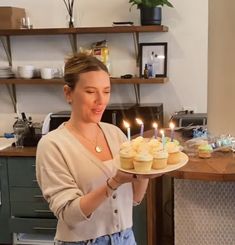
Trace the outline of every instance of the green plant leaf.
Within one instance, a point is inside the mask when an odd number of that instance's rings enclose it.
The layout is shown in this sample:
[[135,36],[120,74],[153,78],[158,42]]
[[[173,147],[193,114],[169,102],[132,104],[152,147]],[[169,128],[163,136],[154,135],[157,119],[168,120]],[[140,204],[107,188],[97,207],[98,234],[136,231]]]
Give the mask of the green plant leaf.
[[129,0],[129,3],[131,3],[131,6],[136,5],[139,7],[139,5],[142,5],[148,7],[152,7],[163,6],[165,5],[169,7],[173,7],[173,5],[167,0]]

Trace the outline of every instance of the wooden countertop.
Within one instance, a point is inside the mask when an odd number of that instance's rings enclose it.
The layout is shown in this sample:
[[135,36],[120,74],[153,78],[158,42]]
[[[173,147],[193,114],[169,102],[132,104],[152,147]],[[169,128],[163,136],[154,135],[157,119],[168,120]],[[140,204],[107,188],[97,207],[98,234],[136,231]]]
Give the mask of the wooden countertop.
[[36,147],[29,147],[19,148],[13,147],[10,147],[6,148],[0,151],[0,158],[1,156],[10,157],[35,157],[36,155]]
[[[213,152],[211,158],[207,159],[202,159],[196,156],[189,156],[189,162],[185,166],[180,169],[173,172],[167,174],[173,177],[183,179],[203,180],[214,181],[235,181],[235,153],[229,152],[230,153],[217,152]],[[10,147],[0,151],[0,156],[13,157],[35,157],[36,153],[36,147],[28,147],[20,148]],[[145,137],[152,135],[152,132],[145,134]]]
[[212,152],[212,157],[208,159],[202,159],[196,156],[194,157],[189,157],[189,161],[185,166],[178,170],[170,173],[168,174],[173,177],[183,179],[206,180],[213,181],[211,180],[218,181],[235,181],[235,154],[231,152],[226,153],[220,152],[214,152],[213,154]]

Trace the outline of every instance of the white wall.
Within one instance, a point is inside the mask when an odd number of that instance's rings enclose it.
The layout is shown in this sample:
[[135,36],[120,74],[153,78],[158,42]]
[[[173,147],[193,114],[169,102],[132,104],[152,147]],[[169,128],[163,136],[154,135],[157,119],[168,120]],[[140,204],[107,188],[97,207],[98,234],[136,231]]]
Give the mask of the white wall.
[[[155,103],[163,102],[166,123],[172,113],[185,107],[195,109],[196,112],[207,112],[207,72],[208,18],[208,0],[192,1],[171,0],[175,7],[174,9],[164,7],[162,23],[170,28],[168,33],[146,33],[140,34],[140,42],[168,42],[168,71],[169,83],[163,84],[141,85],[141,103]],[[14,68],[22,64],[32,64],[39,68],[47,65],[58,67],[62,67],[64,59],[71,51],[67,36],[46,36],[26,37],[12,37],[12,44],[13,64]],[[78,0],[75,7],[75,26],[111,26],[113,21],[133,21],[137,26],[139,22],[139,11],[134,6],[130,13],[128,0],[112,0],[112,5],[110,0]],[[17,85],[17,91],[18,109],[38,118],[42,118],[49,112],[69,109],[63,98],[61,86]],[[92,42],[107,39],[109,44],[111,61],[111,71],[113,76],[119,76],[127,73],[138,74],[138,70],[135,65],[133,41],[132,34],[101,34],[97,35],[78,35],[78,46],[89,47]],[[24,0],[1,0],[0,6],[9,6],[24,7],[33,24],[34,28],[53,27],[66,27],[66,11],[62,0],[42,0],[38,1]],[[0,85],[0,131],[6,131],[3,121],[9,120],[14,112],[7,90],[4,85]],[[135,102],[133,85],[114,85],[111,101],[112,103]],[[7,65],[7,59],[0,45],[0,65]]]
[[235,27],[234,29],[235,17],[234,13],[235,5],[235,0],[227,0],[225,5],[221,0],[209,0],[209,47],[208,80],[208,127],[211,133],[215,135],[226,134],[230,134],[235,135],[235,128],[234,123],[235,119],[235,115],[233,106],[235,105],[235,98],[234,94],[235,88],[235,83],[234,81],[235,77],[234,60],[235,48],[234,44],[235,36]]

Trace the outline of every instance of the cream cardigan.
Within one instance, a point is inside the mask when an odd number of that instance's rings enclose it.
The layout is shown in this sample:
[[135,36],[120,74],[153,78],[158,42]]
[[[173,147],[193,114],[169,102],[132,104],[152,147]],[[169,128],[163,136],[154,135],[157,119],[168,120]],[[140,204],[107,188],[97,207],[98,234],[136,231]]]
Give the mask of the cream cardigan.
[[[36,162],[36,176],[44,197],[48,201],[50,208],[58,219],[57,228],[55,239],[63,241],[82,241],[96,238],[107,234],[111,234],[132,227],[132,218],[133,196],[132,187],[130,183],[121,185],[113,194],[111,197],[106,199],[92,214],[89,218],[85,216],[80,208],[80,197],[96,188],[105,184],[107,179],[115,174],[116,170],[114,160],[109,161],[108,165],[100,160],[86,149],[68,130],[63,124],[59,128],[42,137],[37,147]],[[121,143],[127,139],[120,129],[113,125],[105,123],[99,123],[100,126],[103,131],[114,159],[117,156]]]

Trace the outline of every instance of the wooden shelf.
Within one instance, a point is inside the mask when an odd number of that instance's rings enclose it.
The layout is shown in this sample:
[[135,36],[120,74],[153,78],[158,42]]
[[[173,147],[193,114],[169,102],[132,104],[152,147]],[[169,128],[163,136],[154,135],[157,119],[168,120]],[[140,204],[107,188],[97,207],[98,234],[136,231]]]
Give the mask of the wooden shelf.
[[111,78],[111,83],[116,84],[162,84],[167,82],[168,80],[168,78],[166,77],[161,77],[157,78],[151,78],[147,79],[141,78],[122,79],[123,78]]
[[129,33],[150,32],[165,32],[169,31],[167,26],[159,25],[153,25],[151,26],[117,26],[111,27],[113,26],[107,27],[90,27],[68,28],[46,28],[24,29],[10,29],[0,30],[0,35],[3,36],[14,36],[35,35],[53,35],[74,34],[85,34],[106,33]]
[[19,78],[15,79],[16,78],[12,79],[0,79],[0,84],[14,84],[16,85],[21,84],[25,84],[30,85],[30,84],[34,85],[39,84],[43,85],[43,84],[47,85],[48,84],[62,84],[64,83],[62,79],[43,79],[39,78],[31,79],[23,79]]
[[[47,79],[49,80],[37,78],[33,79],[24,79],[16,78],[18,79],[13,78],[15,79],[0,79],[0,84],[14,84],[16,85],[21,84],[34,85],[38,84],[45,85],[55,84],[59,84],[63,85],[64,83],[63,79]],[[116,84],[162,84],[168,81],[168,78],[166,77],[160,77],[158,78],[151,78],[147,79],[139,78],[123,79],[119,78],[111,78],[111,83]]]

